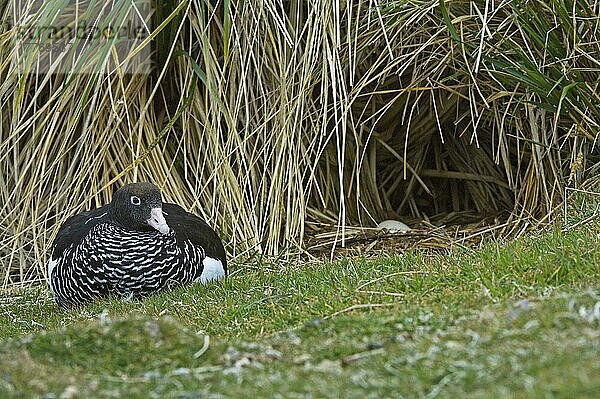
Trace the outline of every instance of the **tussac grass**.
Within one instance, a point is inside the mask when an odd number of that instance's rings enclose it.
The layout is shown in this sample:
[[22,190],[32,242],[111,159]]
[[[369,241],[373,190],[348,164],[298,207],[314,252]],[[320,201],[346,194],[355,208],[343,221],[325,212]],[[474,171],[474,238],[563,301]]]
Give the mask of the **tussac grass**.
[[45,277],[43,264],[59,226],[71,215],[107,203],[115,189],[128,182],[150,180],[160,186],[166,199],[204,217],[222,236],[230,254],[245,256],[248,250],[273,255],[304,248],[316,234],[330,234],[343,242],[349,238],[346,228],[373,227],[386,219],[399,219],[410,224],[426,219],[440,226],[463,211],[481,218],[513,210],[514,233],[533,218],[549,216],[563,199],[565,187],[576,187],[599,170],[598,135],[600,124],[600,15],[597,1],[548,0],[474,1],[409,0],[380,2],[318,0],[309,4],[303,0],[266,2],[197,0],[151,2],[155,7],[148,39],[130,52],[138,54],[117,70],[105,63],[111,42],[101,41],[84,51],[71,47],[73,62],[66,71],[54,62],[46,74],[38,74],[40,46],[25,46],[20,28],[66,26],[93,21],[85,15],[98,6],[112,14],[93,23],[117,26],[127,12],[135,13],[130,0],[104,2],[45,2],[27,11],[22,2],[2,2],[4,29],[0,42],[0,169],[6,178],[0,179],[0,273],[2,287]]
[[600,387],[599,303],[600,271],[600,226],[596,223],[570,231],[538,233],[510,243],[489,242],[480,250],[456,250],[443,255],[408,254],[368,260],[354,259],[328,264],[308,264],[296,267],[268,263],[255,270],[243,269],[224,282],[180,289],[136,302],[108,299],[75,311],[60,311],[43,288],[28,289],[2,301],[0,316],[0,396],[108,397],[276,397],[342,397],[487,397],[492,396],[545,397],[593,397]]

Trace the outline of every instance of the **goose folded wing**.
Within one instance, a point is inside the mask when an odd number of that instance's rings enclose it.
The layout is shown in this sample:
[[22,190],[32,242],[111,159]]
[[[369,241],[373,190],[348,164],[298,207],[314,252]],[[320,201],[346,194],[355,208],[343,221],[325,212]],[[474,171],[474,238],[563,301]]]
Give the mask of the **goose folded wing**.
[[181,206],[169,203],[163,203],[163,210],[168,225],[175,230],[178,242],[190,241],[194,245],[202,248],[207,256],[221,261],[225,269],[226,267],[226,254],[221,240],[217,234],[204,220],[197,216],[184,210]]
[[103,207],[77,214],[66,220],[60,228],[53,243],[52,250],[52,259],[56,259],[60,257],[65,250],[72,245],[77,246],[94,226],[107,220],[109,205],[102,206]]

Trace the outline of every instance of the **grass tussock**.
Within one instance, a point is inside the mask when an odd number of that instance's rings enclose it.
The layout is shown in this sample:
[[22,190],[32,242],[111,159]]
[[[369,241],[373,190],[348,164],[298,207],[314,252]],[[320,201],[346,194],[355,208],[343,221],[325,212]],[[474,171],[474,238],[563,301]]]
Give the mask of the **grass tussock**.
[[[0,170],[0,254],[2,285],[41,278],[50,243],[60,223],[74,212],[106,203],[116,186],[135,180],[152,180],[162,187],[166,200],[179,202],[218,227],[232,256],[279,253],[304,247],[308,237],[324,231],[335,231],[335,245],[345,244],[346,226],[373,226],[385,219],[444,221],[446,215],[467,214],[489,215],[511,210],[513,220],[550,217],[561,206],[567,186],[574,188],[599,161],[596,143],[600,121],[600,49],[598,4],[592,1],[447,1],[333,2],[254,2],[189,0],[173,4],[156,4],[146,39],[134,44],[121,56],[123,43],[111,41],[64,54],[72,67],[63,70],[60,63],[47,63],[49,70],[38,74],[44,55],[38,47],[20,45],[17,27],[27,20],[49,25],[58,17],[80,22],[92,11],[50,1],[26,15],[11,2],[0,3],[3,19],[13,23],[0,38]],[[117,25],[135,11],[130,2],[114,1],[104,18]],[[521,227],[513,222],[507,232]]]

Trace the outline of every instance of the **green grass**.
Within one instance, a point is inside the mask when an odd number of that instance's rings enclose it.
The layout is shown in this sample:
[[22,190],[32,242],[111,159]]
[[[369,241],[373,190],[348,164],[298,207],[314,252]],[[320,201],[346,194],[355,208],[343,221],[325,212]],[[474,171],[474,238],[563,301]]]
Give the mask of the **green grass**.
[[435,256],[417,253],[384,257],[373,260],[350,259],[328,264],[263,264],[254,270],[238,270],[225,282],[170,291],[141,302],[124,302],[109,299],[75,311],[58,310],[45,288],[31,288],[3,298],[0,304],[0,397],[271,397],[595,397],[600,390],[600,226],[596,223],[565,232],[535,233],[512,242],[489,242],[480,250],[457,250]]

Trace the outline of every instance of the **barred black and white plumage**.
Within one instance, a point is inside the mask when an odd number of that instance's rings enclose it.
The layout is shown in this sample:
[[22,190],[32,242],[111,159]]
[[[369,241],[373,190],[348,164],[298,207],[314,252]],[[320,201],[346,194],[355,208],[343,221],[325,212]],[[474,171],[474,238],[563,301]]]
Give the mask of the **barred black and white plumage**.
[[133,183],[123,187],[116,192],[111,203],[100,208],[78,214],[68,219],[61,227],[54,241],[51,257],[48,263],[48,277],[51,291],[60,307],[78,306],[103,296],[116,295],[125,298],[147,296],[169,286],[187,284],[198,281],[203,283],[225,277],[227,271],[226,256],[221,240],[206,222],[175,204],[162,203],[160,190],[151,183]]

